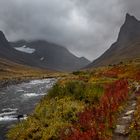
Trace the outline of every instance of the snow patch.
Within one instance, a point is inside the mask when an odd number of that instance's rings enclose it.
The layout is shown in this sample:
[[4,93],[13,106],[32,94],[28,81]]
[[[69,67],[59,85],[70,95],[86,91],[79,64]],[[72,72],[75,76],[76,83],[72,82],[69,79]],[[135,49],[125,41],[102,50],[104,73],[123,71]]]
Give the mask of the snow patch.
[[43,61],[44,59],[44,57],[41,57],[40,60]]
[[35,52],[35,49],[27,47],[26,46],[25,44],[24,46],[20,47],[16,47],[14,48],[15,50],[27,53],[31,54]]

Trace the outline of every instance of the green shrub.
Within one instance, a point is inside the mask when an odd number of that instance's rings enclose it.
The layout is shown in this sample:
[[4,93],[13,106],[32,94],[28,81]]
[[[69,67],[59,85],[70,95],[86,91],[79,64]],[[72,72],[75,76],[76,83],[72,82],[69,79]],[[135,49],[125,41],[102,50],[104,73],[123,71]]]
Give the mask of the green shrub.
[[85,71],[75,71],[71,74],[78,75],[84,75],[88,73]]
[[101,85],[97,84],[88,84],[85,90],[85,92],[84,96],[85,102],[89,103],[94,104],[98,103],[100,98],[104,92],[104,89]]
[[77,114],[82,111],[86,107],[92,103],[96,103],[98,102],[100,97],[103,93],[103,87],[99,85],[91,83],[86,83],[81,81],[77,81],[73,80],[75,81],[71,81],[64,83],[66,84],[59,83],[55,84],[53,88],[49,91],[48,95],[45,96],[36,107],[34,113],[27,120],[22,122],[18,124],[9,131],[7,136],[9,140],[32,140],[30,139],[39,140],[37,139],[44,140],[50,140],[48,139],[54,140],[59,139],[58,137],[61,129],[70,126],[73,122],[77,121]]
[[80,101],[73,101],[73,99],[69,97],[65,97],[61,99],[60,99],[42,100],[44,101],[40,103],[42,104],[38,104],[32,116],[30,116],[27,120],[20,123],[13,127],[8,133],[8,135],[7,135],[9,140],[23,140],[27,139],[28,140],[41,140],[58,139],[58,134],[59,136],[60,131],[63,127],[70,126],[72,122],[76,121],[77,119],[77,113],[82,111],[83,110],[85,105]]
[[55,97],[59,98],[63,98],[65,96],[69,96],[73,98],[74,100],[78,100],[88,102],[86,103],[91,103],[95,102],[96,103],[99,99],[101,95],[102,95],[104,91],[103,87],[99,84],[87,83],[85,83],[81,81],[71,81],[69,82],[68,82],[64,85],[56,84],[53,88],[48,94],[48,97],[51,98],[55,98]]

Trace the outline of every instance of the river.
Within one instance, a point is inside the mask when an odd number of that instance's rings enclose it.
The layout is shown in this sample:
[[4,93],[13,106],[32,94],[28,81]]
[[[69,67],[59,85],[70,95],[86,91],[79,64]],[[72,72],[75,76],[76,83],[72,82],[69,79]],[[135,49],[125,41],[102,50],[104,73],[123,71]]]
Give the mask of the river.
[[18,115],[23,115],[23,118],[21,119],[26,119],[28,115],[32,113],[36,105],[39,101],[56,82],[56,79],[54,78],[49,78],[51,79],[33,80],[29,82],[25,82],[17,85],[12,85],[7,87],[0,90],[0,140],[6,140],[5,135],[10,126],[14,124],[18,121],[17,118]]

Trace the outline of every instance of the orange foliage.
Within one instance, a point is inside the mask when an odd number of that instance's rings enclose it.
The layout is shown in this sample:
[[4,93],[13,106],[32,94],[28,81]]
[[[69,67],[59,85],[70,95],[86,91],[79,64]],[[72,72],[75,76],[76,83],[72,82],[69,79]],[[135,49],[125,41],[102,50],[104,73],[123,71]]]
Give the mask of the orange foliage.
[[103,71],[103,76],[111,78],[118,78],[118,75],[124,73],[124,69],[121,67],[117,66],[115,67],[114,67],[104,72]]

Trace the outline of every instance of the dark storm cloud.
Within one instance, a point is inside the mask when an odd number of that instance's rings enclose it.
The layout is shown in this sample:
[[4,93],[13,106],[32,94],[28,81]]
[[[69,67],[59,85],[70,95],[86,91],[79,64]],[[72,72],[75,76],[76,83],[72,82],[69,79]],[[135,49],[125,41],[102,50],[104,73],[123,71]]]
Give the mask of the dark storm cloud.
[[7,36],[9,40],[28,39],[45,39],[65,46],[76,54],[80,56],[85,56],[92,60],[100,55],[116,40],[119,29],[122,24],[123,24],[126,12],[129,12],[136,15],[136,16],[140,17],[139,12],[140,14],[139,5],[140,4],[139,0],[105,0],[107,1],[101,0],[0,0],[0,29],[4,31]]

